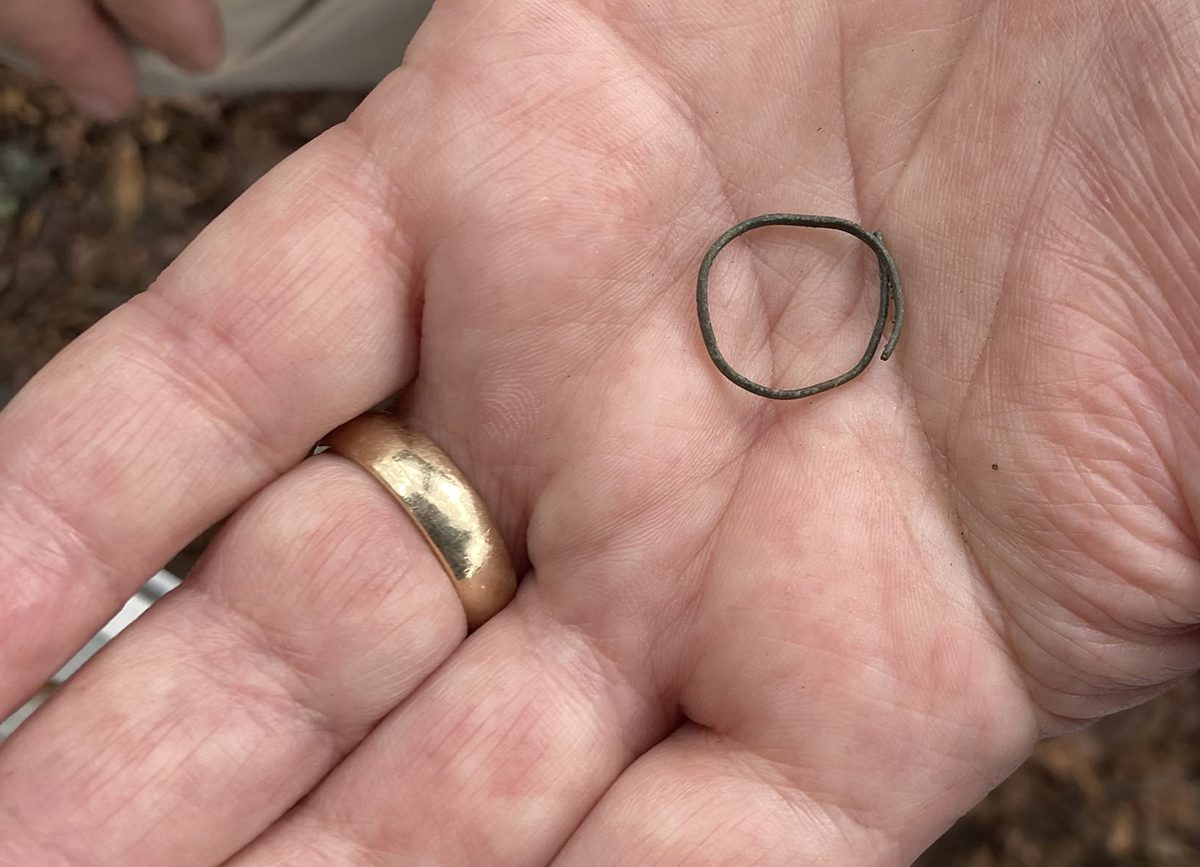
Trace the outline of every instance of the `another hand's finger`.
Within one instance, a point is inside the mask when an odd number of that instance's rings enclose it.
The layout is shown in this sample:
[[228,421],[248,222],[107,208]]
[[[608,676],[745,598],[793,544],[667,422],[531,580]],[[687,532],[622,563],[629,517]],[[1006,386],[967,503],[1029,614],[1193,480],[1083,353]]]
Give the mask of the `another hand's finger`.
[[301,458],[314,441],[338,424],[371,407],[412,378],[417,340],[410,271],[413,253],[396,184],[381,172],[356,133],[344,126],[300,152],[239,200],[190,247],[151,290],[115,312],[66,349],[0,413],[0,713],[15,707],[145,580],[187,542]]
[[0,863],[49,864],[64,853],[74,865],[136,864],[205,865],[222,861],[257,835],[308,791],[366,732],[453,651],[465,633],[464,613],[449,580],[412,521],[376,481],[342,458],[322,456],[306,463],[269,487],[236,516],[213,544],[197,572],[90,664],[0,750]]
[[65,89],[81,110],[103,120],[114,119],[131,108],[137,97],[136,75],[127,47],[90,0],[4,0],[0,13],[0,42],[10,45],[48,77]]
[[664,706],[646,670],[623,671],[586,637],[547,618],[533,586],[462,647],[410,700],[383,723],[301,806],[233,862],[238,865],[426,863],[442,865],[546,864],[612,780],[643,750],[673,724],[673,707]]
[[190,71],[201,72],[209,71],[219,64],[223,55],[223,34],[219,12],[213,0],[99,0],[122,28],[142,44],[159,52],[176,64]]

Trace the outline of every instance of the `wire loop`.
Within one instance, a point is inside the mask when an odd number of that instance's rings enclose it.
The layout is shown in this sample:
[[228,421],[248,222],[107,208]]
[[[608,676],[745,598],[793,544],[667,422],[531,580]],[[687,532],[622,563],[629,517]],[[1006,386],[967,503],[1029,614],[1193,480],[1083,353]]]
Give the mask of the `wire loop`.
[[[880,357],[885,362],[891,357],[900,338],[904,316],[904,299],[898,270],[880,232],[869,232],[853,221],[835,217],[778,213],[757,216],[736,225],[723,234],[707,252],[700,269],[697,285],[697,311],[705,347],[718,370],[734,384],[756,395],[775,400],[795,400],[811,397],[846,384],[864,372],[873,359],[882,339],[889,315],[892,310],[892,331]],[[734,370],[718,347],[709,310],[709,275],[716,258],[730,242],[749,231],[766,226],[785,226],[830,229],[847,233],[859,239],[873,250],[878,260],[880,279],[880,304],[878,316],[866,351],[855,366],[841,375],[817,384],[795,389],[775,389],[753,381]]]

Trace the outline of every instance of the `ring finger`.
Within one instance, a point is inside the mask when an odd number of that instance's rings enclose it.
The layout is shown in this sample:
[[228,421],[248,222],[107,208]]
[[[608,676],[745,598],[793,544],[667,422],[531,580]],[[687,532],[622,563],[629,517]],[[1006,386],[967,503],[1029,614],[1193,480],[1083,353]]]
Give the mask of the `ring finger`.
[[261,832],[317,783],[383,716],[455,650],[466,632],[463,607],[424,538],[386,491],[360,468],[340,457],[322,454],[271,484],[232,519],[188,580],[105,650],[0,749],[0,862],[79,865],[124,863],[189,865],[218,863]]

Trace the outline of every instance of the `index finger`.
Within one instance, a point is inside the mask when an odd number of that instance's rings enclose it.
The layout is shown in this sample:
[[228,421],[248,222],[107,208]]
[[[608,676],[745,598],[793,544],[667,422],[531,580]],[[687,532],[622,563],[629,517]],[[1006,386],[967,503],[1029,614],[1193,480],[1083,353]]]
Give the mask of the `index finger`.
[[16,706],[99,627],[140,584],[191,539],[306,454],[312,443],[333,427],[384,399],[414,376],[417,336],[413,286],[415,242],[407,229],[405,191],[376,161],[351,123],[326,134],[273,171],[205,231],[149,290],[110,315],[56,357],[0,414],[0,719]]

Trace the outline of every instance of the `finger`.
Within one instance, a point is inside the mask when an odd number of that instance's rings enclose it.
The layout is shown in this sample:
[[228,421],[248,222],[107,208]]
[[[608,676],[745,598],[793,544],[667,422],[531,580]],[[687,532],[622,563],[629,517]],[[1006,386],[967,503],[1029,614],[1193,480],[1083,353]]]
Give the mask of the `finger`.
[[374,405],[410,379],[415,368],[416,318],[410,273],[414,254],[404,220],[407,202],[394,183],[376,167],[361,139],[348,127],[334,131],[286,162],[229,209],[168,269],[157,285],[104,320],[69,347],[0,413],[0,670],[0,714],[16,705],[85,640],[140,584],[186,543],[303,456],[312,443],[335,426]]
[[715,865],[875,864],[910,864],[917,852],[904,853],[888,835],[856,820],[853,814],[809,797],[786,784],[766,760],[721,740],[709,731],[689,724],[641,758],[620,778],[553,863],[556,867],[657,864],[665,867]]
[[266,489],[227,525],[195,574],[87,666],[0,750],[0,863],[46,864],[63,855],[73,865],[134,864],[201,865],[219,863],[255,836],[310,789],[369,728],[448,656],[465,634],[464,613],[450,582],[414,524],[379,484],[344,459],[324,455],[307,462]]
[[[641,758],[622,775],[552,863],[557,867],[657,864],[666,867],[702,867],[706,865],[774,865],[817,864],[910,865],[944,828],[947,815],[962,815],[982,794],[964,800],[962,786],[952,783],[953,773],[946,773],[942,789],[927,788],[915,777],[879,769],[876,781],[892,790],[890,810],[863,795],[838,786],[807,789],[797,786],[793,775],[765,755],[690,723]],[[977,777],[970,785],[988,787],[998,779]]]
[[591,639],[546,617],[534,586],[517,601],[478,633],[398,711],[394,713],[297,809],[234,861],[237,865],[316,863],[347,865],[389,863],[454,865],[546,864],[614,777],[672,724],[673,709],[664,706],[638,666],[640,681],[630,677],[635,666],[613,663]]
[[187,70],[195,72],[210,71],[220,64],[224,51],[223,34],[219,12],[213,0],[99,0],[118,24],[139,42],[161,53],[174,63]]
[[90,0],[6,0],[0,14],[0,41],[13,47],[44,74],[66,90],[71,98],[83,112],[103,120],[112,120],[131,109],[137,97],[136,75],[127,47]]

